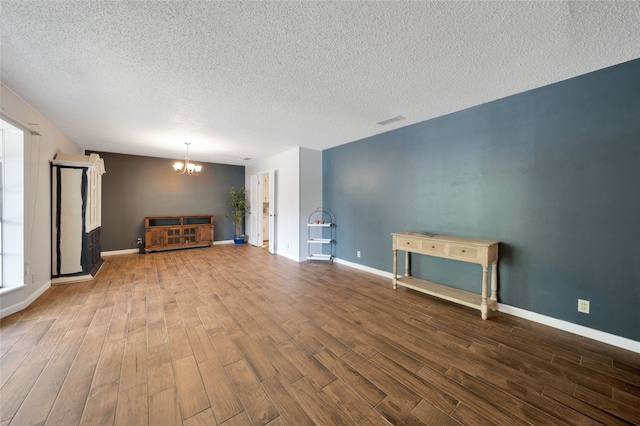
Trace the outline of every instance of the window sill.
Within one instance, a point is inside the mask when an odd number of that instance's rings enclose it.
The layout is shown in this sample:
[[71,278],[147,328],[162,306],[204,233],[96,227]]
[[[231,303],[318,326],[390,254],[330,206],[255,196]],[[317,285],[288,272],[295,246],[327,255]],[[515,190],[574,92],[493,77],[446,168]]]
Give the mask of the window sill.
[[6,287],[0,288],[0,297],[3,295],[12,293],[14,292],[25,288],[25,285],[23,284],[21,285],[20,285],[12,287]]

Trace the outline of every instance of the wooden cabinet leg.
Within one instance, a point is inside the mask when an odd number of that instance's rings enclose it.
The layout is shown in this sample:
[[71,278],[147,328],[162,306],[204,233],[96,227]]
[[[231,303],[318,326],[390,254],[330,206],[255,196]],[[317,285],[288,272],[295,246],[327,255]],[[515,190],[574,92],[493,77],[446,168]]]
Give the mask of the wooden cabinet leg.
[[497,302],[497,295],[498,279],[497,260],[496,262],[492,262],[492,266],[491,287],[491,298]]
[[393,277],[392,282],[394,291],[396,288],[397,290],[397,250],[393,250]]
[[487,319],[488,313],[487,299],[488,291],[488,268],[486,265],[482,265],[482,293],[481,308],[482,320]]
[[407,251],[405,253],[405,276],[411,276],[411,252]]

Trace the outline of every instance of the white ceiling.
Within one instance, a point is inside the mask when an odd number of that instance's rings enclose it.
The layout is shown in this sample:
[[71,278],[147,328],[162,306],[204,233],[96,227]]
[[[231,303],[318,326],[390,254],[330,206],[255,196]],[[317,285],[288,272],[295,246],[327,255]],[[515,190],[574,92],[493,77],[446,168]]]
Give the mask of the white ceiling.
[[[173,158],[184,157],[184,142],[189,141],[192,160],[233,164],[248,164],[243,158],[259,159],[299,146],[321,150],[521,92],[640,57],[640,1],[554,2],[423,2],[345,1],[335,2],[91,1],[1,1],[0,80],[85,149]],[[375,123],[398,114],[407,119],[384,126]]]

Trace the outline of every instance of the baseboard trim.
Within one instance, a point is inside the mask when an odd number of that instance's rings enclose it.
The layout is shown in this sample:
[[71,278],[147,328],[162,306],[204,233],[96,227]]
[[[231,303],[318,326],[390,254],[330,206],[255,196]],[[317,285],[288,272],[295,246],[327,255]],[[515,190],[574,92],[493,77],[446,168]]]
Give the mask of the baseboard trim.
[[[585,337],[597,341],[608,344],[640,354],[640,342],[594,329],[544,315],[501,303],[498,306],[498,311],[525,319]],[[394,274],[348,261],[336,258],[334,262],[366,272],[381,276],[385,278],[392,279]]]
[[135,248],[137,249],[129,249],[117,250],[111,251],[101,252],[101,256],[103,257],[119,255],[128,254],[137,254],[139,253],[139,249]]
[[390,279],[392,279],[393,275],[392,273],[370,267],[352,262],[337,258],[334,258],[335,263],[342,264],[362,271],[370,273]]
[[[17,312],[21,311],[27,307],[47,290],[51,287],[51,281],[46,281],[35,291],[27,298],[13,304],[13,305],[5,307],[0,310],[0,318],[3,318]],[[7,289],[8,291],[4,292],[3,295],[19,291],[24,291],[28,287],[23,285]]]
[[[292,256],[292,255],[285,253],[279,252],[274,253],[279,256],[281,256],[299,263],[303,261],[303,259]],[[305,261],[307,259],[305,258],[304,258]]]
[[94,276],[90,274],[86,274],[82,275],[63,277],[53,278],[51,282],[52,285],[60,285],[77,283],[90,281],[94,279]]
[[505,313],[555,328],[595,340],[638,353],[640,353],[640,342],[587,327],[566,321],[543,315],[516,307],[500,303],[498,307],[499,311]]
[[[111,256],[129,254],[137,254],[141,251],[137,248],[133,249],[126,249],[101,252],[101,256],[105,257],[106,256]],[[233,244],[235,242],[232,240],[223,240],[219,241],[214,241],[213,245]],[[183,248],[188,248],[186,247],[180,247]],[[205,245],[201,247],[206,247]],[[171,249],[166,249],[169,250]],[[160,250],[163,251],[165,250]]]

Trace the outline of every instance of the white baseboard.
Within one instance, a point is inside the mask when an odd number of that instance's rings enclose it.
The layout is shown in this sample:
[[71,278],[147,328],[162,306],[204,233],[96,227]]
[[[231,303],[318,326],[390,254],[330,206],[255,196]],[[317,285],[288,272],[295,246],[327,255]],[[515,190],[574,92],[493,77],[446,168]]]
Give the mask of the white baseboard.
[[101,256],[103,257],[119,255],[128,254],[135,254],[139,253],[139,249],[135,248],[137,249],[129,249],[117,250],[111,251],[101,252]]
[[84,275],[78,275],[74,276],[64,277],[53,278],[51,282],[52,285],[57,285],[70,284],[90,281],[94,279],[94,276],[90,274],[86,274]]
[[[16,295],[17,302],[13,304],[0,309],[0,318],[3,318],[17,312],[21,311],[27,307],[48,289],[51,287],[51,281],[46,281],[27,298],[23,299],[20,295]],[[27,286],[22,285],[22,286],[13,287],[8,289],[2,293],[2,298],[6,300],[11,298],[10,294],[16,293],[20,293],[23,295]]]
[[[126,249],[109,251],[101,252],[101,256],[105,257],[110,256],[120,255],[127,254],[137,254],[141,251],[137,248],[133,249]],[[214,241],[214,245],[232,244],[235,242],[232,240],[223,240],[219,241]]]
[[[598,341],[638,353],[640,353],[640,342],[569,322],[508,305],[501,303],[498,306],[498,311],[512,315],[555,328],[589,338]],[[336,258],[335,262],[363,271],[375,274],[390,279],[394,276],[392,273],[372,268],[359,264]]]
[[279,256],[281,256],[299,263],[305,260],[307,259],[305,257],[304,259],[293,256],[291,254],[280,252],[276,252],[275,254]]
[[565,331],[579,335],[598,341],[635,352],[640,354],[640,342],[629,339],[566,321],[543,315],[501,303],[497,306],[499,311]]
[[351,262],[337,258],[333,258],[335,262],[341,264],[366,272],[370,273],[390,279],[392,279],[393,275],[392,273],[373,268],[363,265]]

